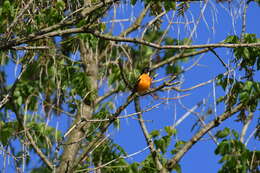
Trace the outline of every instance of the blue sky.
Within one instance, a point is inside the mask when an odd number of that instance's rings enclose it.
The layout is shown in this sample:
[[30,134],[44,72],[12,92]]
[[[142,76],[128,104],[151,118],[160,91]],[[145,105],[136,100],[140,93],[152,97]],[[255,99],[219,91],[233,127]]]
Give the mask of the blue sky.
[[[207,26],[203,20],[199,23],[195,36],[193,39],[193,44],[216,43],[224,40],[229,35],[234,35],[236,32],[239,36],[241,32],[241,16],[235,20],[235,25],[232,25],[232,19],[228,12],[218,4],[214,3],[217,11],[218,10],[216,20],[213,26],[212,17],[212,8],[208,7],[205,11],[205,19],[209,27],[209,28],[214,27],[215,32],[214,34],[212,29],[208,29]],[[220,158],[213,153],[217,145],[211,140],[209,140],[209,136],[205,135],[203,140],[194,145],[191,150],[188,151],[181,161],[182,170],[184,173],[193,172],[217,172],[221,166],[218,162]],[[115,129],[111,129],[112,136],[116,143],[120,144],[130,154],[142,149],[147,146],[139,125],[137,120],[129,119],[121,120],[121,125],[119,130]],[[184,74],[185,79],[182,88],[188,88],[205,81],[209,80],[226,71],[225,69],[212,53],[207,53],[201,59],[198,66],[189,71]],[[156,129],[161,129],[163,132],[163,127],[173,125],[175,115],[179,118],[186,112],[176,100],[163,105],[158,108],[143,114],[144,120],[152,120],[146,123],[150,132]],[[188,107],[191,108],[203,99],[209,99],[205,106],[213,108],[213,84],[211,83],[207,85],[196,89],[190,92],[179,94],[181,95],[189,93],[191,95],[180,100]],[[251,3],[248,9],[246,33],[255,33],[259,39],[260,31],[260,23],[256,21],[255,17],[259,12],[259,8],[256,4]],[[197,120],[194,115],[191,115],[181,123],[177,128],[178,132],[177,136],[177,140],[188,140],[195,134],[196,130],[191,131],[191,127]],[[220,125],[217,129],[222,129],[227,126],[227,127],[239,130],[242,126],[240,123],[234,122],[235,116]],[[215,49],[221,58],[228,64],[228,60],[232,59],[232,53],[224,48]],[[173,27],[169,34],[174,37],[186,38],[190,32],[188,32],[182,27],[180,27],[180,34],[174,29],[178,27]],[[124,8],[125,13],[121,15],[118,11],[118,16],[123,18],[136,11],[134,16],[137,17],[139,13],[139,9],[137,8],[132,9]],[[199,16],[201,4],[191,5],[191,11],[195,19]],[[129,159],[130,162],[137,161],[142,161],[149,152],[150,151],[146,151]],[[156,101],[152,101],[150,96],[141,97],[142,107],[143,109],[152,102],[157,103]],[[248,145],[250,149],[259,148],[259,143],[253,140]],[[221,104],[217,106],[217,115],[220,115],[223,111],[225,105]],[[216,87],[216,93],[217,97],[223,95],[224,91],[220,87]],[[133,103],[127,109],[127,113],[126,114],[135,112],[134,111]],[[252,121],[248,131],[251,132],[257,123]],[[189,66],[191,62],[183,63],[183,67]],[[171,96],[177,96],[175,91],[170,92]],[[160,93],[160,97],[165,97],[167,93]],[[259,81],[260,77],[258,72],[255,79]],[[118,106],[124,99],[118,99]],[[229,8],[225,2],[223,6]],[[157,73],[163,73],[161,69]],[[213,134],[215,134],[216,130],[212,130]],[[173,145],[168,148],[173,149]],[[136,35],[130,35],[133,37]],[[259,110],[256,114],[259,114]],[[238,73],[237,75],[242,75]]]

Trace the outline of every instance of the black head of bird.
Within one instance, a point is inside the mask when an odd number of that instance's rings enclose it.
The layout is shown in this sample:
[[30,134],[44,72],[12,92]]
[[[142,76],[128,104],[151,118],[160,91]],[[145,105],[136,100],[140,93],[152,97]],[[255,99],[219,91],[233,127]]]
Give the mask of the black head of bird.
[[143,73],[148,74],[150,72],[150,68],[149,67],[145,67],[142,71],[142,74],[145,74]]

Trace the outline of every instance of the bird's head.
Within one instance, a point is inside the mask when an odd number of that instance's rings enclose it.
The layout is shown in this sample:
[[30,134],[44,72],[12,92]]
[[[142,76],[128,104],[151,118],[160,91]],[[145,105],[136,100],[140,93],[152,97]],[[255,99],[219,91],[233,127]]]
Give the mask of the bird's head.
[[150,72],[150,68],[149,67],[145,67],[142,71],[142,75],[143,73],[148,74]]

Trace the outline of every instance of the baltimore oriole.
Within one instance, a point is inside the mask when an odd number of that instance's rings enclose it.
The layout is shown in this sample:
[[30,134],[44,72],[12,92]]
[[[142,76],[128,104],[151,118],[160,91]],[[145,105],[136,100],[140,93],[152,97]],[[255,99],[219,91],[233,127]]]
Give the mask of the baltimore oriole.
[[150,71],[150,68],[149,67],[145,67],[142,71],[142,72],[137,81],[134,87],[130,96],[128,97],[130,98],[136,93],[141,94],[145,93],[150,87],[152,83],[152,79],[149,75]]
[[152,79],[149,75],[150,71],[149,67],[145,67],[142,71],[142,72],[138,79],[134,88],[134,92],[139,92],[137,93],[142,94],[147,91],[150,87],[152,83]]

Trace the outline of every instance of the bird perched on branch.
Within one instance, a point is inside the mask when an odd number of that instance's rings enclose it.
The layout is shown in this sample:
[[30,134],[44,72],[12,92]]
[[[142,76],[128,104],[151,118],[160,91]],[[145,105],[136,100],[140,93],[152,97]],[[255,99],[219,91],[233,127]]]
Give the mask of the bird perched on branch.
[[147,91],[150,87],[152,83],[152,78],[148,75],[150,75],[150,69],[149,67],[145,67],[142,71],[142,72],[137,81],[134,87],[133,92],[139,92],[137,93],[142,94]]
[[133,89],[131,95],[127,98],[130,99],[135,93],[142,94],[149,90],[152,83],[152,77],[150,77],[150,69],[149,67],[145,67],[142,71],[141,75],[139,76],[137,81]]

